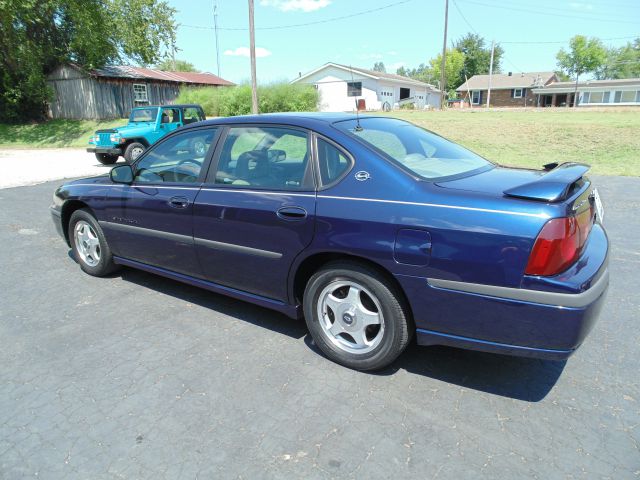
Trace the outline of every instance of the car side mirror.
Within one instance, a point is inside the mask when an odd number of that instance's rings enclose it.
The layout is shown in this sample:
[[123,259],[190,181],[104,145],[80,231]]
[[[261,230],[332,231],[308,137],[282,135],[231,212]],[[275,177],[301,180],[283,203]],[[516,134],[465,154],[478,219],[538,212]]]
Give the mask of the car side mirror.
[[115,167],[111,169],[110,174],[110,179],[113,183],[124,184],[130,184],[133,182],[134,176],[133,170],[131,166],[127,164],[128,165],[120,165]]

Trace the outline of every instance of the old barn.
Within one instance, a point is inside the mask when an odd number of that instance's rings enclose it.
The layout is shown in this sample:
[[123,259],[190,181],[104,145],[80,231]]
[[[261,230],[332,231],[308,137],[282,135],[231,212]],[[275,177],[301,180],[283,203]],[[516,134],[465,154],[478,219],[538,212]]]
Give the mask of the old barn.
[[176,72],[163,71],[147,68],[124,66],[111,66],[96,70],[86,71],[74,65],[62,65],[48,75],[47,82],[54,92],[54,96],[49,105],[49,114],[50,118],[79,119],[101,119],[124,118],[128,115],[132,107],[145,105],[171,103],[176,99],[182,87],[218,87],[235,85],[230,82],[210,73]]

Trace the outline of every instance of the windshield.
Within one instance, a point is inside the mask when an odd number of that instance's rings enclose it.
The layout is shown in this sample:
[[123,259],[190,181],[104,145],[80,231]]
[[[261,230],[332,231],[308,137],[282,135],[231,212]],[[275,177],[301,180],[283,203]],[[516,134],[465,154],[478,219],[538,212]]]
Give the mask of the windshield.
[[405,121],[391,118],[360,118],[361,129],[356,130],[357,120],[352,120],[336,122],[335,126],[361,139],[366,143],[380,150],[412,172],[426,179],[435,179],[468,173],[493,164],[474,153],[439,136]]
[[141,108],[133,109],[130,116],[129,121],[130,123],[143,122],[155,122],[157,117],[158,107],[151,107],[149,108]]

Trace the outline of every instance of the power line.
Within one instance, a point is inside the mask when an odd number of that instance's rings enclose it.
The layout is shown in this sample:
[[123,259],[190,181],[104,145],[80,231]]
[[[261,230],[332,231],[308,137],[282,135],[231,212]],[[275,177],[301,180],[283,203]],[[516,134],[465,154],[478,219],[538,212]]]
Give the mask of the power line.
[[[512,44],[527,45],[532,44],[530,45],[551,44],[565,44],[569,43],[572,39],[566,39],[568,40],[556,41],[505,41],[500,43],[505,44]],[[603,41],[620,40],[625,40],[638,38],[638,34],[634,36],[619,37],[603,38],[599,39]]]
[[[467,25],[475,34],[480,35],[480,34],[472,25],[466,18],[457,3],[456,0],[452,0],[452,1],[458,12]],[[502,56],[505,60],[513,66],[516,71],[525,71],[521,69],[505,55],[503,50]],[[499,45],[504,42],[498,42],[498,46]]]
[[[327,23],[351,18],[376,12],[411,2],[412,0],[403,0],[384,5],[379,7],[361,11],[346,15],[334,17],[322,20],[295,24],[260,27],[255,28],[255,30],[275,30],[302,27]],[[182,24],[178,26],[184,27],[209,30],[213,29],[213,27],[187,24]],[[245,31],[249,28],[243,27],[218,27],[218,30],[237,31]]]
[[569,12],[565,14],[561,13],[548,13],[530,9],[485,3],[472,0],[459,0],[460,2],[483,6],[491,8],[515,11],[545,16],[560,17],[575,19],[579,19],[598,22],[605,22],[624,23],[637,25],[637,22],[602,18],[601,16],[595,17],[586,17],[573,14],[566,10],[561,10],[564,12]]

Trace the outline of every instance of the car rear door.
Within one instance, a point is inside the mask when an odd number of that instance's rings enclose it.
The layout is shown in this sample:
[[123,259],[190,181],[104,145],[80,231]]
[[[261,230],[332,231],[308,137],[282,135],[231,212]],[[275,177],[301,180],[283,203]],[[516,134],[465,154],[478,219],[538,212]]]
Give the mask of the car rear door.
[[219,284],[273,299],[287,301],[287,280],[290,267],[295,257],[313,241],[316,197],[314,184],[309,132],[292,127],[270,126],[232,126],[223,134],[206,182],[196,198],[194,210],[194,236],[197,255],[207,279]]
[[116,255],[146,264],[194,276],[202,276],[195,254],[193,238],[193,221],[194,201],[205,177],[208,164],[215,144],[217,130],[214,126],[183,131],[167,138],[151,147],[134,165],[135,179],[131,185],[113,185],[107,204],[107,219],[103,226],[107,231]]

